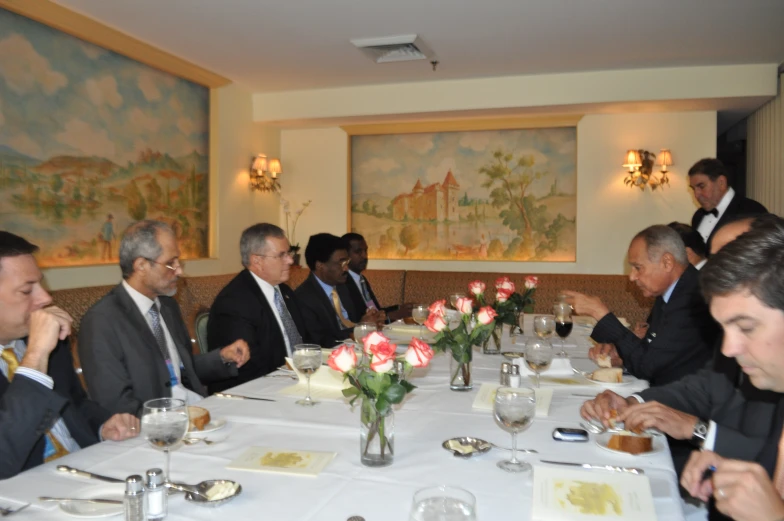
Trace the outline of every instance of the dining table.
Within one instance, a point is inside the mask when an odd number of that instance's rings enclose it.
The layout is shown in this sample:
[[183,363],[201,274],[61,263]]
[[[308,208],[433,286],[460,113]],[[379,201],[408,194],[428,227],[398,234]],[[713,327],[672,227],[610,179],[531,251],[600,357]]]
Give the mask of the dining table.
[[[557,427],[578,428],[582,420],[579,413],[581,404],[606,388],[576,376],[573,382],[548,378],[547,372],[542,373],[542,388],[553,389],[550,407],[517,436],[517,448],[535,451],[517,456],[532,465],[532,471],[511,474],[497,467],[497,461],[509,458],[510,452],[499,447],[465,459],[441,447],[444,440],[467,435],[509,448],[511,436],[497,425],[491,409],[474,407],[482,386],[498,385],[502,355],[483,354],[478,346],[474,348],[472,367],[473,390],[459,393],[449,388],[449,353],[437,353],[428,367],[414,369],[408,380],[417,387],[394,410],[394,462],[387,467],[367,467],[360,462],[360,422],[358,405],[351,407],[346,399],[321,399],[313,408],[295,405],[296,396],[279,392],[295,383],[289,371],[281,370],[226,391],[230,394],[274,400],[268,401],[209,396],[197,404],[209,410],[212,419],[226,425],[204,436],[212,442],[179,446],[171,455],[171,480],[191,484],[211,479],[228,479],[240,483],[243,491],[233,500],[213,509],[186,500],[182,493],[170,494],[167,520],[195,520],[346,521],[356,515],[367,521],[400,521],[408,519],[415,491],[432,485],[449,485],[465,489],[476,497],[476,519],[485,521],[532,520],[534,474],[541,468],[564,468],[544,461],[641,468],[650,485],[656,519],[663,521],[684,520],[684,510],[668,448],[638,456],[610,451],[599,445],[593,433],[586,442],[557,441],[551,436]],[[18,520],[53,520],[73,518],[57,503],[41,503],[38,496],[81,497],[102,487],[122,487],[57,471],[60,464],[123,480],[128,476],[163,466],[163,452],[153,449],[142,436],[120,442],[104,441],[0,482],[0,506],[32,505],[14,516]],[[251,447],[271,447],[283,450],[335,453],[330,462],[316,477],[226,468],[231,462]],[[597,368],[588,357],[590,324],[577,324],[564,345],[572,366],[584,372]],[[647,382],[627,376],[623,385],[612,386],[614,391],[626,396],[647,387]],[[502,351],[521,351],[526,335],[511,336],[506,327],[502,339]],[[533,333],[530,317],[526,317],[524,333]],[[522,386],[534,386],[530,377],[523,376]],[[598,469],[584,471],[591,474],[613,472]],[[555,352],[560,351],[560,339],[554,338]],[[403,345],[406,338],[392,338]]]

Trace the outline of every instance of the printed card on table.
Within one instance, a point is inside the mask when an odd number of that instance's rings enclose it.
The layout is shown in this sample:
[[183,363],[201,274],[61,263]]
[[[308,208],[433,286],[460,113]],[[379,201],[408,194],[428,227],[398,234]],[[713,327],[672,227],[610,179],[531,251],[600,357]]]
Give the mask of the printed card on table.
[[[496,392],[501,385],[484,382],[478,392],[472,406],[475,409],[492,411],[495,398]],[[536,417],[548,417],[549,411],[553,395],[553,389],[542,388],[540,389],[534,389],[536,397]]]
[[648,477],[614,472],[569,469],[540,466],[534,466],[534,477],[532,516],[533,521],[588,521],[615,520],[656,521],[656,515]]
[[[321,400],[325,399],[334,400],[342,400],[344,397],[342,393],[343,389],[350,387],[349,381],[344,381],[342,373],[323,365],[311,376],[311,395],[314,399]],[[294,369],[295,373],[299,380],[297,384],[283,388],[276,393],[278,394],[305,397],[307,389],[307,382],[305,376]],[[294,365],[290,358],[285,358],[290,366],[294,368]]]
[[251,447],[233,461],[227,465],[226,469],[245,470],[287,474],[311,477],[317,477],[335,457],[337,453],[290,450],[267,447]]

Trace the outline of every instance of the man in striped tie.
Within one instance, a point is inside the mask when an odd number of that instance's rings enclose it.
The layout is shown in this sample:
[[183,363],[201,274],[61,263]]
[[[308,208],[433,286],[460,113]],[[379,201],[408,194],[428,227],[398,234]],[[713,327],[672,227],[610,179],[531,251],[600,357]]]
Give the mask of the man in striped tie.
[[0,230],[0,479],[10,478],[22,471],[96,443],[101,439],[122,440],[139,434],[139,419],[127,414],[113,414],[88,399],[75,373],[68,340],[72,319],[64,310],[50,305],[52,300],[41,284],[43,277],[32,255],[38,248],[19,236]]

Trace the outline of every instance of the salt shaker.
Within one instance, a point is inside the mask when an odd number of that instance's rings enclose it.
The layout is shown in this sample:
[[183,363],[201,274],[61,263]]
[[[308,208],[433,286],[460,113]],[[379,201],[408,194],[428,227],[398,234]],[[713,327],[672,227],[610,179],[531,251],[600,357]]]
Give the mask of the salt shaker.
[[520,366],[512,363],[509,375],[507,376],[508,382],[509,387],[519,388],[521,384]]
[[150,469],[146,473],[146,497],[147,519],[152,520],[163,519],[167,514],[167,502],[168,492],[164,482],[164,477],[161,468]]
[[[500,382],[501,386],[509,386],[509,376],[511,372],[511,368],[513,364],[509,362],[502,362],[501,367],[500,378]],[[519,371],[518,374],[519,376]]]
[[131,475],[126,480],[126,488],[124,498],[125,521],[146,521],[145,512],[145,507],[144,484],[141,475]]

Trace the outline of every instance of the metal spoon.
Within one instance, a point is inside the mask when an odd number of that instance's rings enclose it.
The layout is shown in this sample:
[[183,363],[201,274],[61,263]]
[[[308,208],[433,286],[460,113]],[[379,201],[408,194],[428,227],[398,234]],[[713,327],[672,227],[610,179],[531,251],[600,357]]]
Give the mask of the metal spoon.
[[[509,451],[511,452],[512,450],[513,449],[497,445],[492,442],[488,441],[489,444],[493,447],[497,449]],[[517,451],[519,452],[533,454],[538,454],[538,450],[528,449],[519,449],[518,447]]]

